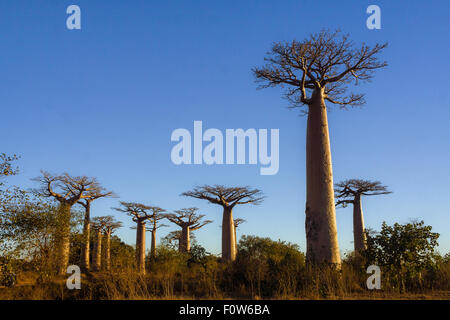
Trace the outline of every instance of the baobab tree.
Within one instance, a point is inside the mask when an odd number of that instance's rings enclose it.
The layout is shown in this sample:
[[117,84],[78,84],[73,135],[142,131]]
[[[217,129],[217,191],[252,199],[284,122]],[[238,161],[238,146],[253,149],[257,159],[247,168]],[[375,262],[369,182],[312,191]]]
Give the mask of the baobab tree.
[[236,248],[236,253],[237,251],[237,244],[238,242],[236,234],[236,230],[240,224],[247,222],[246,221],[246,220],[241,218],[238,218],[234,219],[234,226],[235,236],[236,242],[235,240]]
[[382,185],[380,181],[372,181],[357,179],[349,179],[336,184],[335,187],[336,206],[346,207],[349,203],[353,205],[353,223],[354,243],[355,253],[366,248],[366,238],[363,213],[361,199],[362,196],[368,196],[388,194],[393,193],[387,190],[387,186]]
[[[182,251],[180,247],[181,245],[181,236],[182,238],[181,232],[182,234],[181,230],[175,230],[177,231],[173,231],[166,235],[162,240],[172,244],[173,241],[176,241],[178,245],[178,251],[180,252]],[[196,238],[194,233],[190,232],[189,239],[190,237],[190,242],[193,243],[196,239]]]
[[92,228],[94,231],[95,236],[93,252],[93,257],[92,255],[93,261],[92,266],[94,271],[100,271],[101,267],[101,263],[102,241],[102,236],[104,225],[103,218],[101,217],[95,217],[92,221]]
[[167,211],[159,207],[150,206],[149,209],[151,213],[149,217],[150,222],[149,226],[147,230],[151,232],[151,247],[150,256],[153,258],[157,257],[156,256],[156,235],[157,229],[161,228],[162,227],[168,227],[168,225],[164,224],[162,224],[159,222],[167,216],[163,213]]
[[173,223],[181,227],[181,230],[179,242],[179,252],[190,252],[190,237],[192,232],[201,228],[207,224],[212,223],[212,220],[207,220],[201,221],[206,216],[202,214],[201,215],[197,214],[198,208],[193,207],[191,208],[185,208],[178,210],[171,214],[167,214],[166,218]]
[[[114,231],[119,228],[122,227],[122,223],[120,221],[116,221],[113,216],[107,215],[109,216],[103,216],[94,218],[95,224],[100,226],[99,230],[100,229],[103,233],[104,238],[105,242],[104,251],[104,269],[110,272],[111,266],[110,252],[111,248],[111,236]],[[98,262],[101,258],[101,246],[100,250],[95,252],[94,255],[95,257],[97,255]],[[101,264],[99,262],[96,268],[100,269]],[[97,239],[102,237],[97,233]],[[101,239],[100,241],[101,244]]]
[[58,230],[55,236],[55,240],[57,248],[57,270],[59,274],[66,274],[69,260],[70,238],[70,228],[71,212],[72,206],[82,199],[86,199],[91,191],[100,188],[96,179],[84,176],[71,176],[67,173],[60,175],[53,175],[47,172],[41,170],[42,176],[32,179],[40,183],[40,188],[34,190],[36,194],[44,197],[53,198],[59,202],[58,215]]
[[131,216],[133,221],[137,224],[136,229],[137,229],[136,236],[136,257],[138,272],[141,274],[145,274],[145,242],[146,222],[150,219],[151,215],[149,211],[150,207],[140,203],[126,202],[121,201],[120,203],[122,207],[120,208],[113,208],[119,212],[123,212]]
[[90,254],[90,221],[91,203],[95,200],[106,197],[117,197],[112,191],[108,191],[99,184],[94,188],[93,188],[87,193],[85,198],[77,202],[84,207],[85,211],[83,226],[83,242],[81,248],[81,255],[80,262],[82,270],[89,270],[90,266],[89,260]]
[[234,261],[236,257],[236,236],[232,211],[235,206],[239,204],[249,204],[258,205],[263,201],[264,197],[259,189],[252,189],[249,187],[227,187],[220,185],[209,186],[209,185],[195,187],[192,191],[183,192],[182,195],[199,199],[207,200],[211,203],[217,204],[223,206],[222,233],[222,259],[226,261]]
[[[235,240],[236,254],[238,250],[237,248],[238,242],[237,234],[237,231],[236,231],[239,225],[246,222],[246,220],[241,218],[237,218],[233,220],[234,222],[234,228]],[[221,224],[219,227],[222,228]]]
[[347,94],[348,85],[371,80],[374,70],[387,66],[386,62],[379,61],[378,55],[388,44],[377,44],[372,47],[364,44],[357,48],[349,39],[347,35],[341,35],[340,31],[333,32],[323,31],[300,42],[296,41],[280,43],[275,43],[265,60],[267,64],[260,68],[253,68],[253,72],[257,82],[261,83],[260,88],[280,86],[286,88],[285,97],[292,103],[292,107],[306,106],[302,109],[307,115],[306,160],[307,175],[306,214],[305,223],[307,243],[307,261],[314,264],[325,263],[340,265],[340,257],[337,236],[332,167],[326,101],[343,107],[360,105],[364,104],[364,95],[352,93]]

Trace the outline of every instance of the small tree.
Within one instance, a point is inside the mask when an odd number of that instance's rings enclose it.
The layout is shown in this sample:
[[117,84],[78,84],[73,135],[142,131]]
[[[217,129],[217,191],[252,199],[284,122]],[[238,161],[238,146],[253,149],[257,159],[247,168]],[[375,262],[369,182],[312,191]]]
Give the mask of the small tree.
[[[7,176],[16,175],[18,172],[18,168],[13,166],[13,162],[18,160],[20,158],[16,155],[9,156],[3,153],[0,153],[0,187],[4,186],[3,185],[2,178]],[[13,191],[5,190],[0,189],[0,206],[1,206],[16,197],[20,193],[24,193],[17,188]]]
[[346,207],[349,203],[353,205],[353,221],[354,243],[355,253],[366,248],[366,238],[364,226],[364,220],[361,199],[362,196],[368,196],[388,194],[393,192],[387,190],[387,187],[383,185],[378,181],[372,181],[357,179],[349,179],[335,184],[335,198],[337,199],[336,206]]
[[[57,203],[47,198],[33,197],[31,193],[27,192],[18,191],[19,193],[6,203],[0,206],[0,256],[11,257],[16,261],[31,266],[38,275],[38,282],[46,279],[54,273],[59,264],[57,257],[58,249],[55,242],[59,224],[58,217],[59,213]],[[72,231],[75,231],[79,225],[79,216],[76,210],[71,216],[70,227]]]
[[121,204],[122,208],[115,208],[115,210],[126,213],[127,215],[131,216],[133,221],[137,224],[136,241],[136,258],[138,270],[139,274],[145,274],[145,243],[146,221],[151,218],[150,207],[143,204],[130,202],[123,202],[122,200]]
[[235,266],[240,266],[236,270],[236,277],[249,287],[253,296],[257,296],[261,297],[268,296],[292,296],[297,294],[298,275],[304,273],[305,259],[304,254],[299,250],[298,245],[279,241],[274,241],[269,238],[263,238],[255,236],[243,235],[239,242],[239,251]]
[[42,170],[42,176],[32,179],[40,184],[40,188],[33,190],[40,196],[53,198],[59,202],[59,207],[58,222],[59,229],[56,236],[57,245],[59,249],[58,258],[59,263],[58,270],[58,274],[66,274],[69,259],[70,239],[70,223],[72,206],[82,199],[88,198],[91,191],[100,188],[96,179],[84,176],[72,176],[67,173],[60,175],[52,175]]
[[383,222],[380,233],[370,230],[367,231],[367,249],[363,251],[363,255],[366,259],[368,264],[374,264],[380,266],[387,274],[390,278],[395,279],[401,290],[405,290],[405,280],[421,280],[422,273],[434,265],[436,255],[435,250],[438,244],[439,234],[432,232],[432,227],[424,225],[424,221],[413,221],[406,224],[395,223],[392,227]]
[[182,193],[182,195],[199,199],[207,200],[211,203],[217,204],[223,206],[222,235],[222,258],[226,261],[234,261],[236,258],[236,242],[232,212],[234,207],[239,204],[251,204],[256,205],[261,203],[264,198],[261,191],[257,189],[252,189],[249,187],[227,187],[220,185],[209,186],[209,185],[196,187],[191,191]]
[[166,218],[173,223],[181,227],[181,232],[180,236],[179,249],[180,252],[190,252],[190,236],[192,232],[201,228],[207,224],[211,223],[213,221],[209,220],[201,221],[206,216],[197,214],[198,208],[185,208],[175,211],[175,213],[166,215]]
[[13,162],[19,160],[19,157],[16,155],[9,156],[4,153],[0,153],[0,178],[5,176],[9,176],[14,175],[18,173],[18,168],[13,166]]
[[253,72],[257,81],[262,83],[261,88],[280,86],[286,87],[286,96],[294,107],[306,106],[307,122],[306,163],[307,171],[306,218],[305,223],[307,243],[307,261],[314,263],[320,263],[324,262],[339,265],[341,260],[338,245],[334,199],[332,166],[326,104],[325,101],[345,107],[349,105],[360,105],[364,102],[362,94],[346,94],[348,85],[370,80],[375,70],[385,67],[387,64],[378,60],[377,55],[385,48],[387,44],[377,44],[372,47],[363,44],[360,48],[355,47],[346,34],[340,37],[340,32],[321,31],[300,42],[296,41],[281,43],[275,43],[265,60],[268,64],[260,68],[254,68]]

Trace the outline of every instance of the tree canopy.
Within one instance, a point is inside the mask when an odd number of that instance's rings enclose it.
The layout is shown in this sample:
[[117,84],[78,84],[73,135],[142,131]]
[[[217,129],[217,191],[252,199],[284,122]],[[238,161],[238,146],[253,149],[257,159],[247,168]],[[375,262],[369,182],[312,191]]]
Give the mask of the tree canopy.
[[261,203],[265,197],[259,189],[255,189],[248,187],[226,187],[222,185],[215,185],[211,186],[207,185],[195,187],[192,191],[188,191],[181,194],[184,196],[192,197],[194,198],[207,200],[212,203],[221,205],[225,207],[230,207],[232,208],[238,204],[251,204],[256,205]]
[[387,186],[382,185],[380,181],[373,181],[358,179],[349,179],[335,184],[335,197],[337,200],[336,205],[344,207],[348,204],[353,203],[356,196],[369,196],[387,194],[393,193],[388,190]]
[[347,93],[349,84],[357,85],[361,82],[370,81],[375,70],[387,66],[387,62],[378,60],[378,54],[386,47],[387,43],[371,46],[364,44],[358,47],[350,40],[348,35],[338,30],[333,32],[324,30],[301,41],[282,42],[274,43],[265,60],[267,64],[260,68],[252,69],[257,82],[261,83],[260,88],[273,87],[280,85],[286,87],[285,97],[296,107],[302,105],[310,105],[312,101],[311,91],[318,89],[324,89],[325,99],[332,103],[343,106],[364,104],[364,94]]

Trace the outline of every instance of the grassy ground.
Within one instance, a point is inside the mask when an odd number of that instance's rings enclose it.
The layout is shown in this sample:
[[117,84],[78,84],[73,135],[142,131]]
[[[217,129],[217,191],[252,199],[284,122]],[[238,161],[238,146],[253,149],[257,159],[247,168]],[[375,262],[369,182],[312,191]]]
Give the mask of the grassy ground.
[[[82,288],[79,290],[68,290],[66,286],[66,278],[56,278],[44,284],[37,284],[35,275],[29,273],[20,275],[18,279],[18,284],[13,288],[0,287],[0,300],[62,300],[67,299],[74,300],[121,300],[125,299],[130,300],[183,300],[200,299],[205,300],[212,299],[216,300],[251,299],[260,300],[259,296],[253,296],[237,294],[233,294],[229,295],[220,293],[200,297],[191,295],[159,292],[156,296],[149,287],[149,278],[139,278],[121,275],[117,282],[111,283],[110,279],[110,275],[100,273],[82,274]],[[438,291],[410,292],[402,293],[379,290],[370,291],[368,290],[357,290],[357,292],[345,292],[338,294],[331,293],[325,296],[312,291],[296,296],[283,296],[264,298],[265,299],[302,300],[320,299],[331,300],[450,300],[450,291]]]

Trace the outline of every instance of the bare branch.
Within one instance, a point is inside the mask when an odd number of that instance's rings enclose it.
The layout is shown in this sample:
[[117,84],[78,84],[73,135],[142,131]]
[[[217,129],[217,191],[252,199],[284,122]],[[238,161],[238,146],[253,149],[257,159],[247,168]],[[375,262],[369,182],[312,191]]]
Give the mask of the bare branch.
[[377,195],[388,194],[393,193],[387,189],[387,186],[382,185],[380,181],[373,181],[358,179],[349,179],[335,184],[335,198],[337,199],[336,206],[340,206],[344,207],[348,204],[354,203],[356,197]]
[[147,220],[151,218],[152,213],[150,212],[149,211],[151,207],[140,203],[128,202],[121,201],[120,204],[123,207],[119,208],[113,208],[114,210],[125,213],[130,216],[131,216],[134,222],[137,222]]
[[207,200],[212,203],[219,204],[223,206],[232,208],[238,204],[252,204],[256,205],[261,203],[265,197],[259,189],[252,189],[249,187],[226,187],[221,185],[217,185],[211,186],[205,185],[203,186],[199,186],[194,188],[194,190],[182,193],[183,196],[187,196],[192,197],[199,199],[203,199]]
[[44,197],[52,197],[62,203],[72,205],[76,203],[81,199],[85,199],[92,196],[91,192],[104,190],[97,181],[96,179],[84,176],[72,176],[67,173],[60,175],[54,175],[44,171],[41,171],[42,176],[32,179],[40,184],[40,188],[34,190],[35,193]]
[[275,87],[279,85],[286,88],[285,96],[294,106],[309,105],[313,102],[312,91],[323,89],[329,102],[344,106],[349,105],[360,105],[364,103],[362,94],[352,94],[346,97],[347,85],[354,83],[356,86],[360,82],[368,81],[372,78],[374,71],[387,66],[386,62],[377,60],[379,54],[388,44],[377,44],[372,47],[363,44],[358,48],[348,39],[348,35],[342,33],[338,30],[334,32],[325,30],[316,34],[312,34],[306,39],[301,42],[295,40],[291,42],[275,43],[265,59],[267,63],[264,67],[252,69],[256,82],[262,83],[259,88]]

